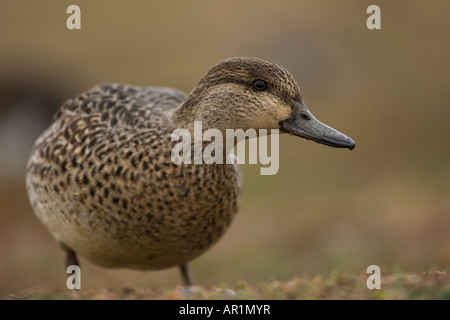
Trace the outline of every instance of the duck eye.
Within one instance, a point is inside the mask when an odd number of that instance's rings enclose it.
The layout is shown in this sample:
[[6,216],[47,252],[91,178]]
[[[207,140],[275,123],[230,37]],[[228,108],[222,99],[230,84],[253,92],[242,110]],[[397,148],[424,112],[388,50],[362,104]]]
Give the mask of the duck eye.
[[267,83],[265,81],[261,80],[255,80],[253,83],[253,87],[254,89],[259,91],[263,91],[267,89]]

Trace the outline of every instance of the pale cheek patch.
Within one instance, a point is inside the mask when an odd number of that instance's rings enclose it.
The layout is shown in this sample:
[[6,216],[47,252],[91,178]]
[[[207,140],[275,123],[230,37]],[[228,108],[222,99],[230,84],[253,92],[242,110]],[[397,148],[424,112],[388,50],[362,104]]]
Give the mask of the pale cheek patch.
[[290,107],[276,100],[271,99],[267,99],[257,111],[249,113],[245,118],[245,128],[264,129],[277,129],[280,121],[282,121],[290,117],[292,110]]
[[283,103],[282,104],[278,104],[278,109],[277,107],[275,116],[278,120],[278,122],[286,119],[290,117],[292,112],[292,108],[289,106]]
[[265,114],[263,118],[266,118],[266,120],[270,121],[271,125],[265,128],[277,128],[279,122],[284,120],[290,117],[292,111],[291,107],[287,105],[282,101],[275,99],[270,99],[265,102]]
[[[202,114],[195,120],[206,119],[211,120],[211,123],[203,123],[209,128],[216,128],[221,129],[225,128],[260,129],[277,129],[280,122],[290,117],[292,110],[284,101],[264,92],[257,93],[249,92],[243,89],[241,85],[233,84],[230,83],[212,88],[204,98],[205,104],[205,108],[199,108]],[[221,110],[221,116],[218,120],[216,113],[211,111],[208,101],[212,101],[228,106]],[[211,114],[212,118],[207,116]]]

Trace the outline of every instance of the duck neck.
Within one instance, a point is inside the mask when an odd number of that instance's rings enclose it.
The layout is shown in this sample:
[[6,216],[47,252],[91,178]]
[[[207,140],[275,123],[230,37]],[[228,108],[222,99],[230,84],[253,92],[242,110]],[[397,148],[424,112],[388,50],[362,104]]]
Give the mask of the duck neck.
[[[216,149],[213,153],[215,156],[216,163],[230,163],[230,153],[234,146],[227,146],[225,139],[226,135],[225,130],[220,130],[210,127],[211,122],[207,121],[208,117],[198,111],[199,100],[195,99],[195,95],[191,95],[172,113],[172,120],[173,126],[177,129],[183,129],[188,131],[189,141],[188,139],[192,152],[192,161],[194,161],[194,152],[201,152],[203,157],[206,149],[206,154],[210,154],[212,149]],[[184,140],[184,136],[187,132],[181,132],[182,137],[179,141]],[[208,130],[210,129],[215,131]]]
[[203,82],[204,81],[200,81],[198,85],[194,88],[188,96],[174,111],[172,117],[172,122],[175,128],[186,129],[193,135],[194,133],[194,123],[200,121],[202,124],[203,131],[210,127],[211,123],[208,119],[212,118],[210,114],[204,110],[211,110],[210,106],[208,106],[209,100],[207,97],[207,91]]
[[180,129],[187,129],[192,135],[194,132],[194,121],[196,121],[196,115],[195,117],[194,107],[197,102],[193,100],[191,96],[187,96],[189,97],[178,107],[174,111],[172,115],[172,122],[175,128]]

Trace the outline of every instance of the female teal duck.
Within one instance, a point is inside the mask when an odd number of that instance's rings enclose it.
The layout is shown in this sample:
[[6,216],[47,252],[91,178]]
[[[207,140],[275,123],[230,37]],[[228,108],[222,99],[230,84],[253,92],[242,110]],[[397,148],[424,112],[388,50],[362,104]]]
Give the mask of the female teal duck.
[[107,267],[146,269],[161,269],[180,266],[184,283],[188,285],[192,283],[187,266],[189,262],[200,255],[217,242],[227,229],[238,210],[238,201],[241,187],[239,167],[234,164],[175,164],[171,158],[171,150],[177,142],[171,141],[171,133],[178,128],[184,128],[192,132],[194,121],[202,121],[203,130],[215,128],[223,132],[227,129],[275,129],[330,146],[353,149],[355,144],[353,140],[316,120],[303,103],[298,85],[290,73],[278,65],[255,58],[230,58],[219,63],[207,73],[189,95],[173,89],[109,84],[97,86],[64,103],[53,119],[53,123],[36,141],[27,166],[26,185],[31,203],[36,215],[66,252],[66,265],[78,264],[76,254],[81,254],[96,264]]

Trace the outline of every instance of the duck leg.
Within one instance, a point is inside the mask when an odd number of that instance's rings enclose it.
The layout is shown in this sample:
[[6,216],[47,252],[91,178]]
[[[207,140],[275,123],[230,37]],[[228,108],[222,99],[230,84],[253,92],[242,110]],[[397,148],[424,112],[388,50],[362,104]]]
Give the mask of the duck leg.
[[190,274],[189,265],[187,262],[186,264],[180,265],[180,269],[184,285],[187,286],[192,286],[193,284],[193,282]]
[[66,255],[65,260],[65,264],[66,270],[68,266],[74,265],[79,266],[78,260],[75,252],[71,249],[66,249],[65,251]]
[[76,255],[75,251],[74,251],[62,242],[58,242],[60,246],[65,253],[65,265],[66,269],[71,265],[75,265],[79,266],[78,260]]

